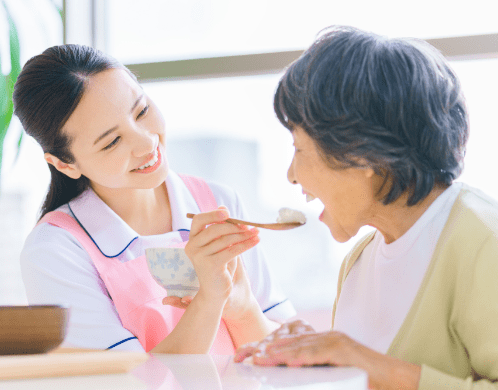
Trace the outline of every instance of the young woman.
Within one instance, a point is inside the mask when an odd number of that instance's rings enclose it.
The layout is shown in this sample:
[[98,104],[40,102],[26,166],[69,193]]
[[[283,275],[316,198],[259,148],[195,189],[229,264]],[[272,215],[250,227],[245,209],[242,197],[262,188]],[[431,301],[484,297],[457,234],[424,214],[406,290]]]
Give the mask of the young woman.
[[[71,307],[69,327],[62,347],[139,350],[174,353],[232,353],[239,344],[266,336],[294,312],[271,276],[262,253],[253,247],[258,243],[258,230],[222,222],[230,215],[244,219],[244,213],[237,195],[227,187],[186,176],[180,176],[169,170],[165,149],[165,122],[160,112],[127,69],[114,59],[92,48],[76,45],[64,45],[50,48],[27,62],[16,83],[14,94],[15,112],[27,133],[41,145],[51,173],[50,187],[41,212],[41,219],[28,237],[21,255],[22,276],[30,304],[61,303]],[[185,250],[195,267],[201,287],[191,302],[167,296],[165,290],[154,281],[148,271],[144,254],[146,248],[172,246],[188,239]],[[187,211],[199,214],[191,221],[186,218]]]

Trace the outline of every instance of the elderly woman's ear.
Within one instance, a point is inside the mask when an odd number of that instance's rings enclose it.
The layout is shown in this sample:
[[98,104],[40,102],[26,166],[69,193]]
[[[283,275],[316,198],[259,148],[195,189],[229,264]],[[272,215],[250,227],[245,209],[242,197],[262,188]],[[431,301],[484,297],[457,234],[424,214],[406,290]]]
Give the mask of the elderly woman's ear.
[[376,173],[371,163],[370,163],[364,158],[358,158],[353,157],[351,160],[356,162],[361,169],[365,171],[365,176],[368,178],[372,178]]

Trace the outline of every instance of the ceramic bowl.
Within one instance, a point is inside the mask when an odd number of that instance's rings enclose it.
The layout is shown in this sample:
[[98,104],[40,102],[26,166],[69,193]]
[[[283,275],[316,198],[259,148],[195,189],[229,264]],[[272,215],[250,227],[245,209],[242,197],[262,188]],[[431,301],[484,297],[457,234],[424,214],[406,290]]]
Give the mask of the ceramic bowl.
[[69,309],[65,307],[54,305],[31,305],[27,306],[0,306],[0,355],[25,354],[31,354],[48,352],[61,344],[65,337],[69,314]]
[[193,266],[190,260],[185,253],[184,248],[148,248],[146,252],[147,263],[151,274],[155,281],[165,288],[168,296],[175,296],[179,297],[190,296],[195,296],[199,288],[199,281]]

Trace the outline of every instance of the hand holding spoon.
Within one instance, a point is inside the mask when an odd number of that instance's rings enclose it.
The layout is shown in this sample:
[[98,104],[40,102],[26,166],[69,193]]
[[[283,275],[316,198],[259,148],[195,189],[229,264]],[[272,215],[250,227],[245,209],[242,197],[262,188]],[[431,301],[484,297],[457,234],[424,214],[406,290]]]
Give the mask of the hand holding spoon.
[[[251,222],[230,218],[229,218],[224,221],[234,224],[238,224],[251,226],[268,229],[275,230],[287,230],[295,228],[303,225],[306,223],[296,222],[270,223],[259,223]],[[196,215],[191,213],[187,213],[187,218],[191,219]]]

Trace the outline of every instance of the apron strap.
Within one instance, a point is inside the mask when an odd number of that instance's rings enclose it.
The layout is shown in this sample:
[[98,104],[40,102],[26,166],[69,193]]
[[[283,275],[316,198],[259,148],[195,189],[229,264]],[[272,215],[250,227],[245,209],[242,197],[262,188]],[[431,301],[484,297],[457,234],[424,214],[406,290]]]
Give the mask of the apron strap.
[[[46,214],[38,221],[37,225],[45,222],[63,229],[70,233],[82,246],[92,259],[100,274],[101,273],[106,272],[108,267],[117,261],[111,258],[107,258],[101,253],[96,244],[91,237],[81,225],[72,217],[64,212],[55,210]],[[97,259],[103,259],[103,261],[97,261]]]
[[[46,214],[43,218],[38,221],[37,225],[46,222],[64,229],[73,235],[80,243],[89,254],[98,268],[99,272],[105,272],[105,268],[113,262],[111,258],[104,261],[94,261],[97,259],[104,258],[97,246],[93,241],[90,236],[76,220],[67,214],[61,211],[53,211]],[[206,212],[214,210],[218,207],[215,197],[208,185],[202,178],[183,174],[179,174],[198,205],[201,212]],[[172,247],[185,247],[186,242],[173,245]]]
[[179,174],[180,178],[183,180],[189,191],[193,196],[201,212],[206,212],[214,210],[218,208],[216,200],[210,188],[205,181],[201,178],[193,176],[183,174]]

